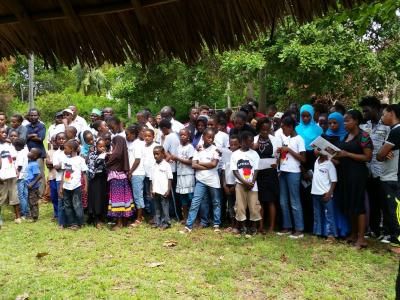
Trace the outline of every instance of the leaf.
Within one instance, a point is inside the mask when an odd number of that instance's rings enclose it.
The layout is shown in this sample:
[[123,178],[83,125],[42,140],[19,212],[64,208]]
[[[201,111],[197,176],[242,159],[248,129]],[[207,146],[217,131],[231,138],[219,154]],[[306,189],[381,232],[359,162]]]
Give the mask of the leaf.
[[167,240],[169,241],[165,241],[163,244],[164,247],[174,247],[178,244],[177,241],[173,240]]
[[45,256],[49,255],[49,253],[47,252],[39,252],[38,254],[37,252],[36,258],[40,259]]
[[25,293],[21,295],[17,295],[15,299],[16,300],[24,300],[29,299],[29,294],[27,293]]
[[280,259],[282,263],[283,263],[287,262],[288,258],[287,257],[284,253],[282,253]]
[[154,262],[150,263],[147,263],[146,266],[152,268],[158,267],[163,265],[166,263],[164,262]]

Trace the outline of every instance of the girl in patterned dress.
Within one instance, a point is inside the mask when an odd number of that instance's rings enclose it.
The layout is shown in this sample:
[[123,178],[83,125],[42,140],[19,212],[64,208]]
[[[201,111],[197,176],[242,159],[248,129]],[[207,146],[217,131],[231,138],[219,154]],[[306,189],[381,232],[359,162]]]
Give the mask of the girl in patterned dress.
[[106,159],[106,165],[108,173],[109,189],[109,197],[108,216],[116,219],[116,224],[111,230],[116,230],[122,228],[124,222],[123,221],[132,216],[134,207],[131,187],[128,180],[127,175],[129,168],[128,153],[125,139],[120,136],[115,136],[112,140],[112,152],[107,154]]

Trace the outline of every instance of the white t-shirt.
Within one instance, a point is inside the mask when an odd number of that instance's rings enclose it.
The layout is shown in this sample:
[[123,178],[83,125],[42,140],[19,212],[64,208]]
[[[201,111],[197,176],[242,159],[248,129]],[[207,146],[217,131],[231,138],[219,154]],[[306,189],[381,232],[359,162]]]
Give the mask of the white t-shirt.
[[176,133],[176,134],[180,134],[179,133],[180,130],[185,128],[185,126],[183,124],[176,120],[172,118],[171,121],[171,127],[172,131]]
[[229,185],[234,185],[236,180],[232,170],[231,171],[230,163],[231,157],[233,152],[231,150],[227,149],[226,150],[222,152],[221,160],[222,162],[222,168],[224,171],[225,179],[225,183]]
[[[192,144],[188,143],[186,146],[179,145],[178,149],[178,153],[177,157],[184,159],[189,159],[193,157],[195,150]],[[177,164],[177,175],[192,175],[195,173],[193,168],[189,165],[184,164],[178,161]]]
[[119,136],[120,136],[124,138],[125,139],[126,139],[126,135],[125,131],[121,131],[121,132],[114,134],[115,133],[111,133],[111,141],[114,137]]
[[[257,152],[251,149],[247,151],[243,151],[239,148],[237,151],[233,152],[231,158],[230,167],[232,171],[238,171],[240,176],[247,182],[252,182],[253,180],[255,171],[258,170],[259,162],[260,158]],[[257,183],[256,181],[252,190],[253,191],[258,191]],[[242,184],[239,179],[235,178],[236,183]]]
[[[220,188],[220,183],[218,171],[217,167],[211,169],[205,170],[196,170],[195,175],[196,179],[206,185],[215,188]],[[218,151],[216,146],[212,145],[207,148],[200,147],[200,151],[195,151],[192,160],[202,162],[208,163],[214,160],[220,160],[220,155]]]
[[78,115],[71,123],[70,126],[72,126],[76,128],[78,134],[84,130],[87,129],[88,126],[86,120]]
[[[168,152],[173,155],[177,156],[178,154],[178,148],[180,145],[179,137],[178,136],[175,132],[171,132],[166,136],[165,137],[164,141],[162,146],[163,146],[165,151]],[[170,161],[172,172],[176,172],[176,162]]]
[[[280,165],[280,171],[288,172],[293,173],[299,173],[301,172],[300,165],[301,165],[300,161],[294,158],[291,154],[287,153],[285,154],[281,154]],[[299,135],[294,136],[296,137],[286,137],[282,144],[287,146],[291,149],[297,153],[303,152],[307,151],[305,149],[304,139]]]
[[86,172],[88,170],[87,166],[85,162],[85,159],[80,156],[77,156],[73,157],[66,157],[62,163],[62,168],[64,171],[63,184],[63,188],[69,190],[73,190],[81,186],[81,180],[82,172]]
[[336,169],[333,163],[329,159],[319,164],[319,159],[316,159],[314,166],[314,172],[312,181],[312,185],[311,194],[316,195],[322,195],[326,193],[330,190],[331,184],[333,182],[337,182],[337,174]]
[[153,151],[154,147],[158,146],[159,145],[155,142],[152,143],[152,144],[148,146],[144,145],[143,156],[142,158],[143,162],[143,166],[145,171],[145,175],[146,177],[150,177],[153,165],[155,164],[155,161]]
[[[58,166],[62,167],[62,164],[65,159],[66,159],[66,154],[65,156],[64,150],[59,149],[55,151],[53,155],[53,166]],[[62,180],[63,170],[61,169],[56,171],[56,181],[60,181]]]
[[173,176],[170,164],[168,163],[164,160],[163,160],[158,164],[159,163],[154,163],[153,167],[151,172],[150,179],[152,182],[152,192],[157,194],[164,195],[168,190],[168,180],[172,180]]
[[0,174],[0,179],[4,180],[12,178],[16,178],[16,171],[14,162],[15,158],[16,160],[17,152],[13,146],[7,143],[2,143],[0,146],[1,165]]
[[136,159],[140,159],[140,163],[139,164],[132,174],[132,175],[137,176],[143,176],[145,175],[145,171],[143,165],[143,155],[145,142],[140,140],[141,139],[137,139],[132,142],[127,142],[128,153],[129,163],[129,167],[131,168],[135,160]]
[[20,171],[18,179],[25,179],[27,174],[26,171],[26,169],[28,165],[28,155],[29,151],[26,145],[22,150],[18,151],[17,150],[17,154],[15,163],[17,170],[20,166],[21,167],[21,171]]

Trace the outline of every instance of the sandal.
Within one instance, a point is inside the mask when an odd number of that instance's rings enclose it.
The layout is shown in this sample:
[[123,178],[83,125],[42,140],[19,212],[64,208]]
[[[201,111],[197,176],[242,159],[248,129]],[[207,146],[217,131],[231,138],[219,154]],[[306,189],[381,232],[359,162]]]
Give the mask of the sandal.
[[132,223],[128,226],[133,227],[137,227],[141,225],[142,221],[138,220],[134,220],[136,221]]

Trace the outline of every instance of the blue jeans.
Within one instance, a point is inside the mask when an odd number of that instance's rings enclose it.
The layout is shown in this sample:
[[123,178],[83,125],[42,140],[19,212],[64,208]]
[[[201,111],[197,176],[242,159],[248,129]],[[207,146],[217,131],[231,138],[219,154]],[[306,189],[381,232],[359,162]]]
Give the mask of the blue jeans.
[[143,175],[133,175],[131,179],[131,182],[133,193],[135,205],[137,209],[141,209],[145,208],[144,198],[143,194],[144,186],[144,182],[145,176]]
[[[280,205],[282,210],[283,224],[283,229],[293,229],[290,211],[289,209],[291,209],[295,225],[295,231],[304,231],[304,225],[302,207],[300,197],[300,183],[301,173],[281,172],[279,177],[280,199]],[[291,207],[289,208],[289,202]]]
[[58,218],[58,194],[57,183],[55,179],[49,181],[50,185],[50,196],[53,206],[53,213],[55,218]]
[[[65,211],[64,206],[64,201],[63,197],[61,198],[57,198],[58,200],[58,211],[57,215],[58,223],[60,226],[64,226],[66,223]],[[56,181],[57,191],[59,190],[60,185],[60,181]]]
[[[197,181],[195,186],[194,195],[191,204],[186,225],[187,227],[191,229],[199,211],[200,203],[202,207],[202,225],[207,226],[208,221],[204,221],[204,214],[206,211],[208,216],[209,205],[208,207],[208,199],[207,193],[211,197],[211,201],[213,206],[213,216],[214,220],[213,225],[220,225],[220,219],[221,213],[220,202],[221,196],[219,188],[214,188],[206,185],[199,181]],[[203,222],[207,222],[205,225]]]
[[68,226],[75,225],[79,225],[77,226],[83,225],[84,219],[82,201],[82,190],[81,186],[73,190],[63,189],[64,211],[65,209],[66,225]]
[[25,217],[29,216],[29,212],[28,195],[28,187],[26,181],[23,179],[18,179],[17,182],[17,188],[18,196],[20,204],[21,215],[25,216]]
[[337,229],[335,220],[334,207],[334,202],[333,198],[326,203],[323,199],[323,195],[312,195],[313,201],[314,218],[313,233],[319,236],[332,236],[337,237]]
[[145,177],[144,182],[144,195],[145,211],[152,216],[155,216],[155,212],[153,200],[151,194],[150,188],[151,182],[149,177]]

